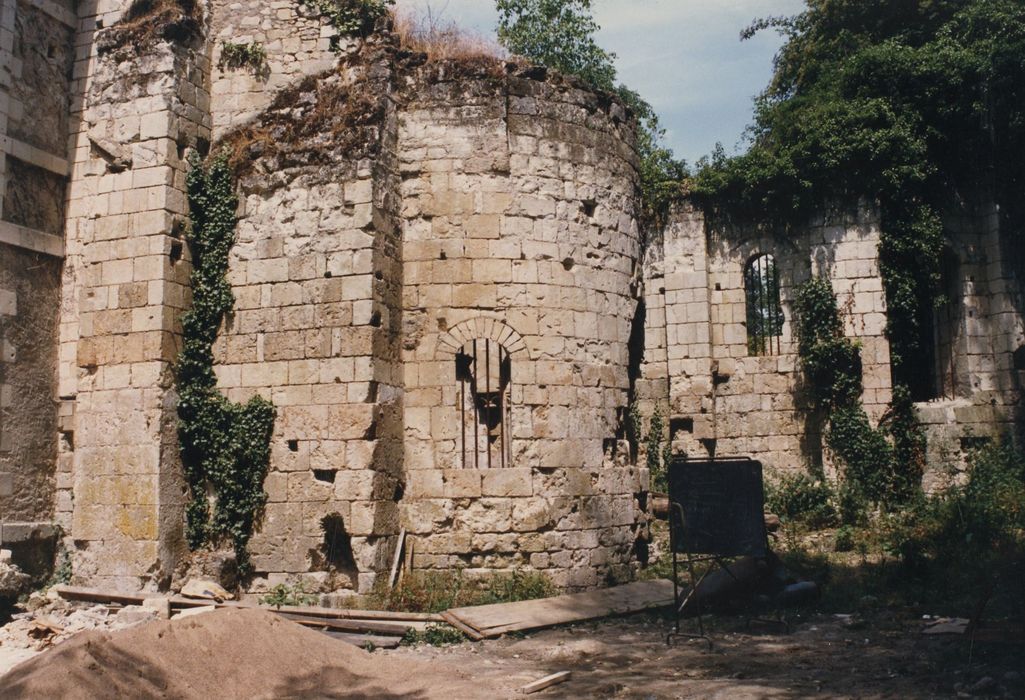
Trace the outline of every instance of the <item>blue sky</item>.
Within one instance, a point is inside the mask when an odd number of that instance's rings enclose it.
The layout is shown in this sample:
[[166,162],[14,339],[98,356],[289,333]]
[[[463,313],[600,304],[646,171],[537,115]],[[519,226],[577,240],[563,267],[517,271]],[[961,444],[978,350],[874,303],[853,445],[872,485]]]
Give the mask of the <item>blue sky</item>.
[[[598,38],[603,47],[616,53],[620,80],[649,100],[661,116],[669,145],[691,164],[721,141],[729,152],[742,145],[743,130],[751,121],[754,97],[764,88],[770,77],[772,59],[781,42],[775,33],[764,31],[749,41],[739,41],[740,31],[758,17],[795,14],[803,8],[803,0],[594,0],[595,16],[602,29]],[[433,14],[488,36],[493,36],[497,18],[492,0],[396,0],[399,9],[421,14],[429,7]]]

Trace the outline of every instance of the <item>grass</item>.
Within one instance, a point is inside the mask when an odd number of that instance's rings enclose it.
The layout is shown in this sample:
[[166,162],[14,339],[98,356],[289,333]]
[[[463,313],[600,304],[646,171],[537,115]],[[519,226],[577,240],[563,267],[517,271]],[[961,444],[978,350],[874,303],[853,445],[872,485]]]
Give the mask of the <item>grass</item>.
[[455,572],[416,571],[406,576],[392,590],[380,589],[371,595],[368,606],[383,610],[435,613],[458,607],[521,601],[550,597],[557,594],[557,589],[542,572],[527,572],[497,573],[484,576],[476,576]]
[[495,41],[477,33],[459,27],[455,22],[435,15],[429,7],[423,14],[415,14],[405,10],[394,14],[394,30],[403,48],[409,51],[426,54],[428,61],[468,61],[473,62],[484,61],[497,62],[505,59],[507,54]]
[[173,42],[187,42],[201,35],[203,22],[202,7],[194,0],[135,0],[124,13],[119,21],[106,30],[101,32],[97,41],[97,50],[101,54],[130,50],[136,53],[162,40]]

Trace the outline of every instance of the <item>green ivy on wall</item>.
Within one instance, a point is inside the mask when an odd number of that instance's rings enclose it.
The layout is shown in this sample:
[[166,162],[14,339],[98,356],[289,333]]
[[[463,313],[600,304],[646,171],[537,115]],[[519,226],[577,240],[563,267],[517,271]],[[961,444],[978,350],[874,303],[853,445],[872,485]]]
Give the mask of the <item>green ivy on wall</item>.
[[[194,157],[186,179],[191,222],[188,238],[193,258],[192,286],[193,308],[183,315],[183,345],[176,368],[179,397],[178,430],[183,464],[191,495],[187,508],[187,538],[191,549],[224,540],[232,541],[240,571],[247,574],[251,569],[247,546],[266,496],[262,486],[269,467],[271,438],[276,414],[273,404],[258,396],[243,404],[231,402],[218,390],[214,368],[213,346],[223,319],[233,306],[234,296],[227,278],[229,255],[235,239],[237,201],[232,173],[225,156],[215,157],[206,165]],[[211,490],[214,495],[212,513],[208,494]]]
[[924,441],[909,393],[903,386],[895,390],[894,399],[879,428],[873,428],[862,404],[863,383],[860,347],[843,333],[843,325],[835,295],[829,282],[822,278],[814,278],[797,288],[795,300],[796,335],[802,368],[807,377],[814,406],[824,411],[827,418],[826,443],[842,463],[840,498],[841,516],[847,524],[859,520],[868,504],[895,506],[906,503],[919,491],[924,465]]
[[[918,361],[930,342],[930,324],[935,305],[942,301],[939,264],[944,240],[940,213],[983,195],[992,196],[1004,215],[1022,220],[1020,200],[1025,171],[1025,5],[1019,0],[858,0],[809,0],[800,14],[757,21],[743,34],[746,39],[767,28],[784,36],[769,86],[757,101],[749,151],[729,158],[721,147],[701,164],[692,189],[711,212],[770,223],[784,232],[800,226],[830,202],[847,203],[860,196],[878,205],[881,215],[880,270],[885,290],[894,384],[909,389],[916,401],[930,397],[930,363]],[[1022,226],[1005,227],[1012,237]]]

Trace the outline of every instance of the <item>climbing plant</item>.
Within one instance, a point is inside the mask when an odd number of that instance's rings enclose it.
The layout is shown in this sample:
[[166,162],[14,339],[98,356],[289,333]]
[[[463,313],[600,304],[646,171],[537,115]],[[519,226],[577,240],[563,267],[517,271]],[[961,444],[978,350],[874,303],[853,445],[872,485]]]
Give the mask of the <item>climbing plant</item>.
[[657,404],[651,417],[646,442],[646,465],[649,470],[652,490],[662,493],[668,492],[668,480],[667,475],[668,463],[663,445],[665,437],[665,423],[661,407]]
[[840,498],[841,514],[845,522],[859,520],[868,502],[890,507],[906,503],[919,491],[924,459],[924,441],[906,388],[897,387],[894,400],[879,429],[873,427],[862,405],[863,382],[860,347],[844,335],[841,315],[831,284],[823,278],[814,278],[797,288],[795,299],[796,336],[801,364],[807,378],[814,407],[824,412],[828,420],[825,442],[842,463]]
[[[193,262],[191,281],[194,306],[182,316],[183,344],[176,367],[180,450],[191,497],[186,509],[188,542],[193,549],[224,539],[233,543],[240,572],[251,570],[247,547],[259,513],[267,498],[262,486],[269,466],[271,437],[276,413],[272,404],[259,396],[242,405],[228,400],[218,389],[214,368],[213,346],[223,319],[233,306],[234,296],[227,276],[230,252],[235,240],[237,200],[233,178],[226,156],[221,155],[204,165],[197,157],[192,159],[186,181],[191,224],[188,236]],[[213,491],[213,508],[207,495]]]
[[895,383],[917,397],[928,380],[929,364],[918,360],[928,338],[929,318],[940,297],[941,212],[952,203],[970,199],[989,183],[1004,216],[1021,216],[1021,194],[1025,177],[1025,4],[1017,0],[808,0],[805,11],[793,17],[760,20],[745,32],[745,38],[767,28],[780,32],[786,40],[775,61],[773,79],[758,101],[749,151],[731,158],[720,148],[700,165],[692,187],[709,210],[766,219],[786,232],[829,203],[866,197],[878,204],[882,217],[880,262],[888,308],[887,336],[890,340]]

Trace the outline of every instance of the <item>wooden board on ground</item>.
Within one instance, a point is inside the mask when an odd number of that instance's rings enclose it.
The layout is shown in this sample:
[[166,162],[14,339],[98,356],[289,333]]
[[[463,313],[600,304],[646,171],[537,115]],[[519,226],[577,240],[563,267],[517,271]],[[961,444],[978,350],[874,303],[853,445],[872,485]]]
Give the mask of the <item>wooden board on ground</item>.
[[562,671],[550,675],[533,682],[525,685],[520,688],[520,692],[524,694],[531,694],[566,681],[570,679],[573,674],[569,671]]
[[400,623],[350,619],[333,619],[318,617],[312,617],[290,613],[280,613],[284,618],[305,626],[318,628],[329,629],[342,632],[402,637],[410,630],[410,625]]
[[[219,607],[258,608],[280,613],[332,619],[375,620],[385,622],[408,623],[419,628],[431,622],[442,622],[442,617],[436,614],[314,607],[290,606],[271,607],[233,601],[227,601],[220,603],[206,599],[194,599],[175,596],[169,598],[171,607],[177,610],[195,607],[203,607],[215,604]],[[123,605],[141,605],[148,598],[162,597],[158,594],[133,594],[59,585],[53,588],[64,599],[108,604],[113,603]]]
[[401,638],[392,636],[364,635],[327,630],[320,630],[329,636],[362,648],[369,646],[382,649],[394,649],[401,645]]
[[668,579],[632,583],[607,589],[545,599],[451,609],[444,614],[445,619],[461,629],[470,628],[483,638],[493,638],[511,632],[541,629],[563,624],[669,606],[673,603],[673,584]]

